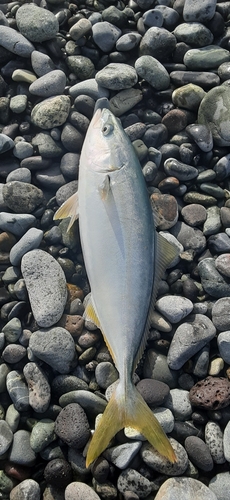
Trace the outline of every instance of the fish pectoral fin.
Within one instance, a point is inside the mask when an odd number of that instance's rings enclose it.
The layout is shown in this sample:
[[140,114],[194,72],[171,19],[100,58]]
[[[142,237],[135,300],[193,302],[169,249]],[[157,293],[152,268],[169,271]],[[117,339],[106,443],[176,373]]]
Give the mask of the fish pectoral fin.
[[79,215],[79,213],[78,192],[76,192],[69,198],[65,201],[55,213],[53,219],[55,220],[60,219],[64,219],[70,217],[70,222],[68,226],[67,231],[69,231],[72,226]]
[[110,189],[110,179],[109,175],[106,175],[101,185],[99,186],[98,187],[98,191],[102,200],[105,201],[107,199]]
[[91,296],[90,298],[85,309],[83,317],[85,317],[83,318],[92,321],[100,330],[101,328],[100,322],[94,307]]
[[116,387],[99,423],[94,433],[87,452],[86,463],[87,467],[104,451],[112,439],[118,431],[127,426],[131,426],[143,434],[157,451],[165,457],[171,462],[175,462],[177,460],[173,449],[168,439],[156,418],[139,393],[133,384],[130,383],[127,392],[127,396],[121,390],[120,384]]

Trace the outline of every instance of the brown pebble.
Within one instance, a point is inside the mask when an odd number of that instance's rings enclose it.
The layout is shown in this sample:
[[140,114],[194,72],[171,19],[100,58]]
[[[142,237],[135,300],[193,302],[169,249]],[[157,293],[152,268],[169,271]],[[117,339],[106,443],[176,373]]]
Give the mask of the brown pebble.
[[187,125],[187,116],[185,111],[184,110],[176,109],[172,109],[162,118],[162,122],[166,127],[170,135],[173,135],[183,130]]
[[192,388],[189,395],[191,404],[198,407],[209,410],[217,410],[225,407],[229,405],[230,401],[230,384],[227,378],[221,377],[216,377],[208,376],[208,377],[196,383]]
[[158,187],[161,191],[163,193],[167,193],[176,188],[180,185],[179,180],[175,177],[167,177],[161,181],[160,182],[158,185]]
[[78,315],[73,315],[63,314],[62,318],[60,320],[56,325],[64,328],[70,332],[73,337],[78,336],[81,334],[83,329],[84,321],[83,317]]
[[1,252],[10,252],[11,248],[16,244],[17,240],[13,234],[9,232],[2,232],[0,235],[0,244]]
[[7,475],[21,482],[31,477],[31,469],[29,468],[23,467],[17,464],[13,464],[9,462],[7,463],[6,464],[4,470]]
[[78,338],[78,343],[81,348],[86,349],[93,346],[99,341],[101,340],[101,336],[100,333],[94,331],[90,331],[84,330],[83,331]]
[[81,300],[85,299],[84,298],[84,294],[81,288],[73,284],[67,283],[67,292],[68,290],[67,304],[70,303],[77,298],[78,298]]
[[156,213],[156,225],[159,230],[166,230],[174,226],[178,219],[178,207],[177,202],[174,196],[167,194],[161,194],[155,193],[151,195],[151,202],[154,213]]

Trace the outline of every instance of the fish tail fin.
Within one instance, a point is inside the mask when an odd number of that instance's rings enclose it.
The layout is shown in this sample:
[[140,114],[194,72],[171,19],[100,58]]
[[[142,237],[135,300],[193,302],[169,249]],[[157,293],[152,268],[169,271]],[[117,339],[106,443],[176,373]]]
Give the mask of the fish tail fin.
[[105,450],[109,443],[116,433],[125,427],[130,426],[141,432],[154,448],[171,462],[176,462],[176,457],[172,447],[167,437],[155,416],[133,384],[130,382],[129,387],[127,392],[128,398],[122,388],[120,382],[114,392],[92,437],[87,454],[86,463],[87,467]]

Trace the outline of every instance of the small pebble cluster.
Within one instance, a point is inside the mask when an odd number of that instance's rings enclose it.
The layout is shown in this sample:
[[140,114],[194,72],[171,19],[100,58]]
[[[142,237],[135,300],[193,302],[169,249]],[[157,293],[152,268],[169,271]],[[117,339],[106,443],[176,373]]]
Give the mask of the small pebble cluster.
[[[230,118],[230,1],[212,0],[38,0],[28,3],[16,0],[8,3],[0,2],[0,305],[0,496],[3,500],[38,499],[51,500],[154,500],[228,500],[230,488]],[[91,432],[104,410],[118,376],[100,332],[91,322],[82,320],[89,288],[83,261],[77,221],[67,234],[68,220],[53,222],[54,211],[77,190],[80,151],[98,97],[108,97],[113,112],[120,120],[140,160],[156,219],[157,230],[178,247],[179,257],[161,281],[146,351],[133,380],[168,435],[177,457],[177,462],[172,464],[158,454],[138,432],[130,428],[120,431],[107,450],[87,470],[84,463]]]

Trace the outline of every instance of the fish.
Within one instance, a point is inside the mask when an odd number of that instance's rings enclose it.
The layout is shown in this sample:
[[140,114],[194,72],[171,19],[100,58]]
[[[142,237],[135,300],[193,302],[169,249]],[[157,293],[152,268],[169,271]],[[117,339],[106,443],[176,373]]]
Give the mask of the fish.
[[177,254],[177,249],[155,230],[154,217],[142,169],[131,142],[120,122],[109,109],[109,102],[105,97],[96,102],[94,114],[87,131],[81,152],[79,168],[78,191],[57,210],[54,219],[70,217],[69,229],[79,215],[79,227],[82,250],[91,291],[84,315],[100,328],[119,375],[119,380],[102,416],[94,432],[87,451],[86,462],[87,468],[106,449],[116,433],[125,427],[130,426],[143,434],[153,447],[171,462],[176,462],[176,456],[168,438],[152,412],[133,383],[133,374],[144,352],[150,328],[150,317],[153,310],[160,279]]

